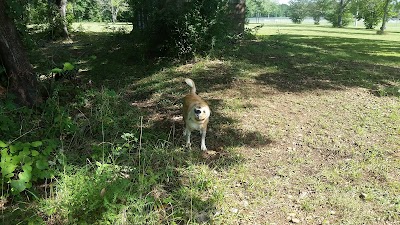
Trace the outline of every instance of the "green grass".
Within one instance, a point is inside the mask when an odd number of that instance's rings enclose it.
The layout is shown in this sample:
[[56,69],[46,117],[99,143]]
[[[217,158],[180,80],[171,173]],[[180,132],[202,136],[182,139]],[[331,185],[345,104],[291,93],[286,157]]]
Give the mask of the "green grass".
[[[188,63],[173,63],[160,60],[149,61],[140,56],[129,38],[121,32],[78,32],[69,43],[52,42],[31,53],[32,62],[39,73],[48,74],[51,69],[69,61],[77,67],[76,80],[56,83],[46,110],[52,112],[50,120],[44,113],[34,113],[23,122],[15,136],[30,130],[36,129],[20,139],[28,141],[32,138],[52,136],[61,141],[55,158],[57,175],[54,179],[37,183],[31,191],[37,198],[28,193],[19,198],[7,198],[8,203],[0,206],[2,210],[0,221],[5,224],[31,223],[36,224],[287,224],[296,217],[303,224],[398,224],[400,211],[400,185],[399,181],[400,161],[400,109],[399,88],[400,34],[392,29],[385,35],[375,35],[373,31],[352,28],[338,29],[321,26],[281,24],[261,28],[256,39],[243,41],[225,51],[208,58],[200,58]],[[181,98],[189,89],[183,82],[183,77],[190,77],[195,81],[199,94],[210,103],[212,114],[206,145],[216,153],[215,157],[203,156],[199,148],[200,136],[193,133],[193,151],[185,151],[180,116]],[[77,129],[66,129],[62,123],[52,124],[58,113],[66,113]],[[25,113],[4,112],[12,118],[19,118]]]

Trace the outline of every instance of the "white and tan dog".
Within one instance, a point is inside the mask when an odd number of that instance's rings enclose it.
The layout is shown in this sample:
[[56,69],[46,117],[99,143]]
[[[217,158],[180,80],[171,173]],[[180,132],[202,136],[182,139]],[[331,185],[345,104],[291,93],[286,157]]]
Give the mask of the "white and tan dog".
[[209,119],[211,112],[209,107],[207,103],[196,94],[196,88],[193,80],[187,78],[185,81],[191,88],[190,93],[185,96],[183,100],[183,117],[185,124],[184,136],[186,134],[186,147],[189,148],[191,147],[190,137],[193,130],[196,130],[200,131],[201,137],[201,150],[206,152],[207,148],[205,142],[206,132]]

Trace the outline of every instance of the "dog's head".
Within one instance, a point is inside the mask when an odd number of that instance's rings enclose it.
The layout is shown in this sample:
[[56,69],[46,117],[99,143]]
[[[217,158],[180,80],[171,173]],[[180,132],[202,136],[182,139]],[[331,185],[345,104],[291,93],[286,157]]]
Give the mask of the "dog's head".
[[203,121],[210,117],[211,112],[208,106],[206,105],[201,105],[197,104],[193,107],[192,111],[193,110],[194,119],[198,121]]

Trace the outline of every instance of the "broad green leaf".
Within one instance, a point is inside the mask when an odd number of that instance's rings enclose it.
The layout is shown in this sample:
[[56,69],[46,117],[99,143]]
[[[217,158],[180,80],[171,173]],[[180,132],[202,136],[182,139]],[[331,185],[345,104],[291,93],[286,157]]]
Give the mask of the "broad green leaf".
[[33,162],[32,157],[28,156],[22,156],[24,157],[20,157],[20,162],[24,162],[22,163],[32,165],[32,160]]
[[33,157],[38,156],[40,153],[38,151],[34,150],[31,151],[33,152],[31,152]]
[[12,151],[13,153],[22,149],[23,149],[24,145],[20,142],[19,142],[15,143],[15,144],[10,146],[10,151],[11,149],[12,146]]
[[25,157],[30,156],[28,155],[32,152],[29,150],[30,149],[25,147],[23,151],[19,152],[19,156],[21,157]]
[[2,160],[0,161],[7,161],[9,157],[10,157],[8,153],[8,149],[7,148],[3,148],[1,151],[1,158]]
[[3,148],[7,147],[8,145],[2,141],[0,139],[0,147]]
[[8,173],[10,174],[5,174],[4,177],[7,178],[13,178],[14,177],[14,173]]
[[18,174],[19,179],[25,182],[30,182],[30,181],[32,177],[32,173],[29,171],[25,171]]
[[25,159],[27,157],[23,157],[19,155],[12,155],[12,156],[10,155],[11,162],[16,165],[20,163],[21,161],[21,159]]
[[14,153],[18,150],[16,146],[14,145],[10,145],[9,148],[11,153]]
[[48,155],[52,152],[53,148],[51,146],[47,146],[44,150],[43,152],[42,150],[42,154],[47,155]]
[[48,162],[46,160],[42,159],[41,159],[36,162],[36,166],[39,170],[43,170],[48,168],[49,166]]
[[29,164],[24,164],[22,167],[23,171],[27,171],[31,172],[32,170],[32,166]]
[[32,141],[31,146],[36,147],[38,147],[42,145],[43,143],[40,141],[34,141],[36,142],[33,142]]
[[17,167],[18,166],[12,163],[10,163],[4,162],[6,163],[2,163],[2,165],[1,172],[3,176],[8,176],[8,175],[13,173]]
[[63,70],[66,71],[70,71],[74,69],[74,65],[70,64],[72,63],[67,62],[65,63],[64,64]]
[[62,73],[63,71],[63,70],[59,68],[55,68],[50,71],[53,73]]
[[26,188],[26,183],[24,181],[20,180],[12,180],[10,183],[13,191],[19,193],[25,190]]

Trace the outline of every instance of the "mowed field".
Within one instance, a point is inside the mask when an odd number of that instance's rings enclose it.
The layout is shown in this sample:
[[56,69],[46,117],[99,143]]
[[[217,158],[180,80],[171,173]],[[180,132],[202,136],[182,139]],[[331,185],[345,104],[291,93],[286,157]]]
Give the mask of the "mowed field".
[[[199,57],[187,63],[147,64],[142,62],[129,47],[133,42],[120,33],[112,34],[102,32],[92,33],[88,27],[76,34],[70,43],[54,42],[33,53],[42,55],[33,62],[38,71],[51,67],[48,58],[59,64],[68,61],[79,67],[82,82],[90,81],[91,86],[75,97],[71,97],[73,92],[60,90],[60,99],[67,98],[78,128],[71,139],[64,138],[66,158],[82,157],[68,161],[75,166],[67,166],[54,183],[59,188],[30,208],[47,224],[302,224],[400,224],[400,29],[389,29],[386,35],[376,35],[376,30],[366,30],[362,28],[332,28],[328,26],[281,24],[266,24],[252,31],[253,37],[228,46],[222,51],[217,51],[207,58]],[[187,76],[195,81],[199,95],[209,102],[212,112],[207,138],[208,153],[200,152],[200,134],[192,134],[192,151],[185,150],[181,114],[181,98],[190,90],[183,80]],[[2,220],[8,222],[19,213],[15,208],[12,216],[5,216]],[[250,24],[247,28],[254,28],[257,24]]]

